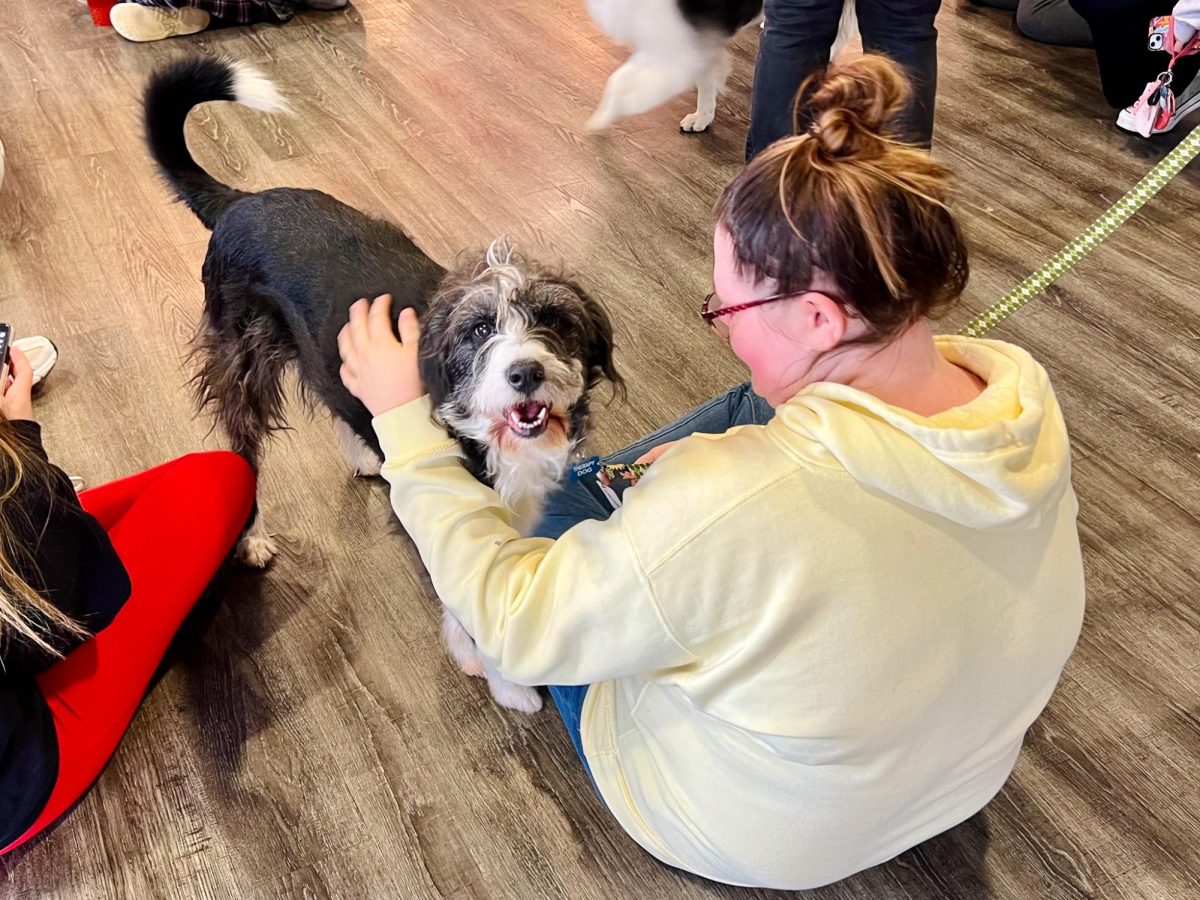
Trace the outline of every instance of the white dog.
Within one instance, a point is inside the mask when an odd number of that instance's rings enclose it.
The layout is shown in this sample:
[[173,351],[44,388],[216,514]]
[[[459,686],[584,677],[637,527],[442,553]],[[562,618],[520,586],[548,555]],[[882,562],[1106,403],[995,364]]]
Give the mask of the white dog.
[[[698,93],[696,110],[679,123],[683,132],[705,132],[715,116],[716,98],[730,70],[730,60],[725,44],[743,27],[761,19],[763,0],[587,0],[589,12],[595,22],[612,40],[632,48],[632,57],[609,77],[602,99],[587,126],[592,131],[603,130],[620,118],[646,112],[695,85]],[[832,55],[856,34],[855,0],[845,0]]]

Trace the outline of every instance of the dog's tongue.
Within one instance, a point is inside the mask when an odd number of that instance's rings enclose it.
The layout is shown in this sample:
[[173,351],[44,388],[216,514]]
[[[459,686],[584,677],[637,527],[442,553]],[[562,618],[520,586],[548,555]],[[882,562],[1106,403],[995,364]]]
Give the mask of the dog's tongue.
[[526,421],[532,421],[536,420],[541,411],[543,404],[536,401],[527,401],[524,403],[518,404],[515,408],[521,418]]

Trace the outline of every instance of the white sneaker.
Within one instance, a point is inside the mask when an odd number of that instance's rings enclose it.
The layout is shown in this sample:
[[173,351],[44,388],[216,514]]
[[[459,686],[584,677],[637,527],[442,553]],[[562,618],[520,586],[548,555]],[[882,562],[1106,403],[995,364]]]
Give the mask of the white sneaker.
[[57,362],[58,356],[57,348],[48,338],[40,336],[29,336],[13,341],[12,345],[20,350],[26,355],[33,370],[33,385],[36,386],[46,378]]
[[[1152,130],[1152,134],[1166,133],[1174,129],[1178,122],[1194,111],[1200,108],[1200,74],[1198,74],[1177,100],[1176,110],[1164,127],[1157,127]],[[1121,111],[1116,122],[1117,126],[1123,130],[1132,133],[1139,133],[1134,118],[1134,107],[1130,106]]]
[[192,8],[168,9],[141,5],[135,2],[123,2],[113,7],[110,12],[111,24],[115,31],[128,40],[136,42],[149,42],[198,33],[208,27],[210,20],[209,12]]

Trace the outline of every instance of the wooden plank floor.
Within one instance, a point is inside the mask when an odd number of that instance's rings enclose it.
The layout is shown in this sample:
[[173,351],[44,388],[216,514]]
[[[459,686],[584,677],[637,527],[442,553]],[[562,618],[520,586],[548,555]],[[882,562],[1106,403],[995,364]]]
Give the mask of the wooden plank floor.
[[[200,309],[204,229],[158,182],[139,141],[138,92],[154,67],[193,52],[252,60],[278,81],[297,113],[276,119],[226,105],[198,111],[188,133],[198,158],[219,177],[239,187],[312,186],[400,222],[440,261],[506,232],[533,254],[569,266],[613,310],[631,398],[599,413],[595,447],[617,447],[741,378],[737,362],[699,326],[692,311],[710,283],[710,207],[741,161],[755,35],[746,34],[712,134],[684,138],[674,128],[690,97],[623,124],[603,139],[584,135],[581,126],[620,54],[588,22],[580,0],[359,0],[345,13],[303,15],[286,27],[222,30],[156,45],[127,45],[66,0],[5,0],[0,23],[0,135],[7,147],[8,177],[0,193],[0,318],[58,341],[63,361],[37,406],[53,459],[94,484],[219,441],[191,411],[182,356]],[[96,788],[54,831],[1,861],[0,897],[456,897],[764,897],[687,878],[650,860],[623,834],[589,789],[557,717],[508,715],[451,665],[437,639],[437,608],[410,543],[393,528],[382,483],[351,480],[323,422],[297,416],[269,455],[261,498],[286,550],[268,573],[225,572]],[[1053,373],[1072,431],[1090,601],[1081,643],[1006,788],[982,814],[888,864],[812,895],[823,898],[1197,898],[1200,890],[1200,291],[1193,270],[1200,241],[1200,165],[1194,165],[1094,255],[996,333],[1030,347]],[[975,266],[965,305],[945,325],[950,330],[990,303],[1096,217],[1179,138],[1145,142],[1116,133],[1098,92],[1090,53],[1039,46],[1017,37],[1006,14],[948,3],[943,12],[937,153],[959,171]]]

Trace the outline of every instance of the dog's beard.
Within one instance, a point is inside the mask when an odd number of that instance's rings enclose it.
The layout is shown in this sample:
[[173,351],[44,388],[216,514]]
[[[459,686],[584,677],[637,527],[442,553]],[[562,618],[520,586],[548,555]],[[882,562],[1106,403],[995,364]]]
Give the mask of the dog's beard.
[[[458,434],[485,446],[485,474],[524,530],[533,525],[547,494],[560,480],[579,440],[571,431],[572,413],[586,391],[582,361],[558,357],[548,345],[519,328],[500,333],[480,351],[473,375],[455,388],[450,399],[438,409],[443,421]],[[545,378],[533,393],[517,392],[507,380],[511,365],[524,362],[541,364]]]

